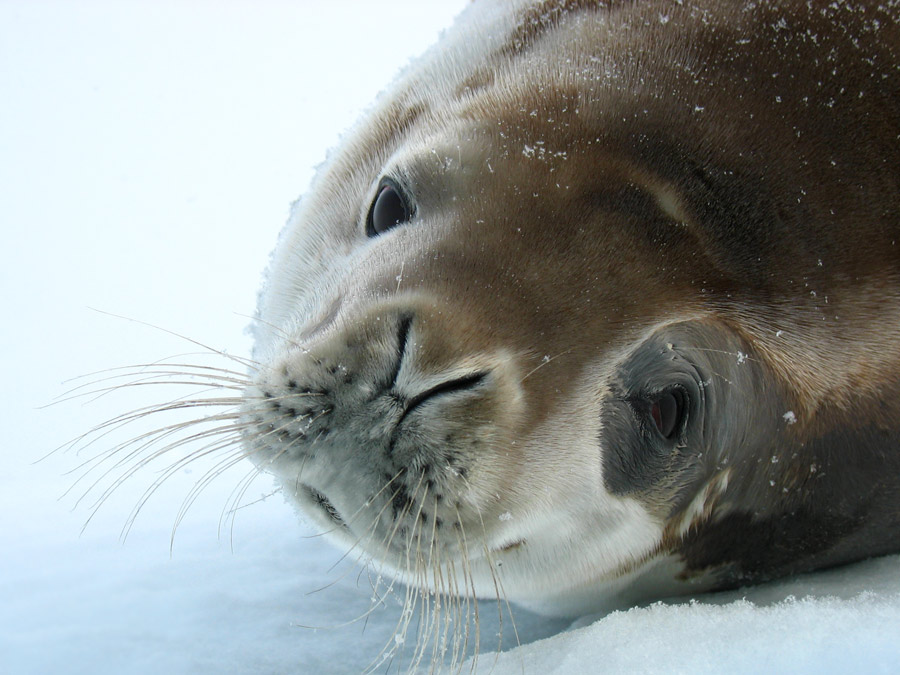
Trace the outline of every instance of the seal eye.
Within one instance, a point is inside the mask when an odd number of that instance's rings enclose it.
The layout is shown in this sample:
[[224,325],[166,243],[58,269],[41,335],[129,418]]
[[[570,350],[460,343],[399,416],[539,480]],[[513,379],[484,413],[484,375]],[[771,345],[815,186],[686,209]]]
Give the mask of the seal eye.
[[658,431],[662,437],[668,440],[674,439],[681,430],[684,420],[685,401],[683,392],[675,389],[664,392],[651,402],[650,415]]
[[371,207],[367,221],[367,234],[370,238],[384,233],[398,225],[408,222],[411,218],[412,211],[404,194],[397,184],[385,178],[380,185],[376,196]]

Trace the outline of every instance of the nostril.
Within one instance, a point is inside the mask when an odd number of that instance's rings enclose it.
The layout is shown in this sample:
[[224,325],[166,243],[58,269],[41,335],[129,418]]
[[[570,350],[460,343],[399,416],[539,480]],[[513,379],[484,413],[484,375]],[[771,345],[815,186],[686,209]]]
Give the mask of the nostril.
[[482,371],[441,383],[417,395],[410,400],[401,417],[398,424],[412,411],[430,399],[439,396],[463,391],[475,388],[488,377],[488,371]]
[[385,389],[393,389],[396,384],[405,355],[410,332],[414,317],[410,314],[401,315],[398,329],[397,354],[394,368],[388,381],[389,383]]

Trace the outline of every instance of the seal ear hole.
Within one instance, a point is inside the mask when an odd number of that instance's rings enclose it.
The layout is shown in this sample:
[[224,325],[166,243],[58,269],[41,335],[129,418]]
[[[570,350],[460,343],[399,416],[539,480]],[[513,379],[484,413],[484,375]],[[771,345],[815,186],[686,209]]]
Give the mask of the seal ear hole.
[[672,440],[679,436],[683,429],[686,417],[687,402],[685,393],[677,387],[663,392],[651,400],[650,411],[650,416],[657,430],[662,437],[668,440]]
[[413,212],[407,196],[397,183],[389,179],[383,179],[379,185],[375,198],[372,203],[367,219],[366,232],[368,237],[375,237],[411,220]]

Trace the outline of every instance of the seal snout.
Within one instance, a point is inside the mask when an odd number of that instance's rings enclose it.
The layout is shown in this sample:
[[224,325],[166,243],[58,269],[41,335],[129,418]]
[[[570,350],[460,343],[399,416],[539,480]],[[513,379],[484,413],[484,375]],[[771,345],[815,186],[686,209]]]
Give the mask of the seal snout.
[[489,375],[489,371],[481,371],[446,381],[438,384],[416,395],[408,401],[398,423],[398,427],[410,413],[431,400],[440,396],[464,392],[476,389]]
[[[391,540],[391,532],[410,534],[425,527],[436,540],[469,518],[480,522],[471,502],[473,467],[504,444],[511,415],[497,416],[521,404],[520,380],[512,356],[467,344],[458,326],[442,320],[438,312],[418,311],[415,307],[378,305],[331,318],[328,329],[311,333],[313,339],[303,340],[304,329],[297,330],[298,340],[287,342],[244,395],[245,434],[250,454],[261,468],[278,476],[287,492],[309,516],[328,529],[354,537]],[[392,545],[405,547],[399,538]],[[457,546],[454,534],[449,545]]]

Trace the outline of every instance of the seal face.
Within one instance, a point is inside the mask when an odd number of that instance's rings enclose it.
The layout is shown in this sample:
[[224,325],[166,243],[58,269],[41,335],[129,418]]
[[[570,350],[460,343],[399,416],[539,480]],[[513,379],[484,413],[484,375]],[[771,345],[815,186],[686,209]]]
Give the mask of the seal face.
[[900,10],[897,3],[590,1],[479,2],[471,5],[439,43],[408,70],[322,168],[309,194],[297,205],[274,253],[255,323],[255,378],[244,394],[242,423],[247,457],[279,478],[287,497],[336,538],[414,585],[466,595],[497,595],[546,612],[579,613],[666,594],[737,585],[900,550],[900,201]]

